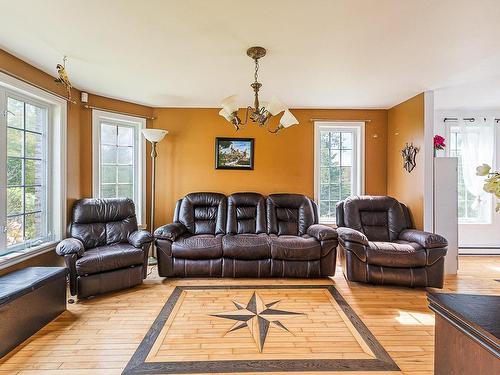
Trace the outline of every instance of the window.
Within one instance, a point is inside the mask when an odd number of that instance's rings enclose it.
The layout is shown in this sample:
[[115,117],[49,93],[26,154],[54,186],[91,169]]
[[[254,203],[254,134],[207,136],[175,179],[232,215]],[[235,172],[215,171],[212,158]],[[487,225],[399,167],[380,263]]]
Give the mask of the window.
[[[450,126],[450,134],[449,157],[458,157],[458,215],[459,223],[476,223],[487,222],[489,216],[488,214],[489,204],[478,205],[477,196],[471,193],[467,188],[464,180],[462,164],[462,137],[460,133],[460,127],[456,126]],[[489,200],[489,196],[485,196],[485,199]]]
[[7,247],[12,247],[19,244],[30,242],[34,243],[47,241],[47,158],[46,141],[48,117],[48,111],[47,107],[25,99],[17,98],[8,93],[7,100],[7,188],[6,233]]
[[364,142],[363,131],[364,123],[315,123],[315,194],[319,209],[320,222],[327,223],[335,223],[336,203],[352,195],[358,195],[363,193],[363,150]]
[[144,195],[145,191],[143,174],[145,169],[144,148],[145,144],[141,137],[141,129],[145,128],[145,119],[93,110],[94,136],[94,196],[101,198],[108,198],[125,197],[130,198],[135,202],[138,220],[143,224]]
[[0,157],[0,262],[2,266],[9,260],[38,251],[46,250],[62,237],[66,221],[65,174],[65,146],[66,102],[6,75],[0,74]]

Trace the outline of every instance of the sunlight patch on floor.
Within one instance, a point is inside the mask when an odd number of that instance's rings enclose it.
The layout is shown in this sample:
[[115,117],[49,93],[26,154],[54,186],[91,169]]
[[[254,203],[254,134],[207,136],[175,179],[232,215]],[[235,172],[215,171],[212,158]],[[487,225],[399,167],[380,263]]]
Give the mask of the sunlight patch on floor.
[[429,313],[419,313],[413,312],[399,311],[399,316],[395,318],[400,324],[407,325],[420,325],[433,326],[435,323],[434,315]]

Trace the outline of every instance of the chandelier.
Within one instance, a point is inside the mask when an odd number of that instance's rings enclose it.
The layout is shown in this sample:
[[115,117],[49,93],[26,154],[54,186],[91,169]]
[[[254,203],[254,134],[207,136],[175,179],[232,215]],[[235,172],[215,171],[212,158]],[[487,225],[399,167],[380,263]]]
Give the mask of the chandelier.
[[272,130],[268,125],[267,130],[272,133],[276,133],[281,130],[289,127],[298,123],[298,121],[285,105],[274,96],[266,106],[260,106],[258,93],[263,84],[258,82],[259,59],[266,55],[266,48],[256,46],[252,47],[247,50],[247,55],[254,60],[255,65],[254,82],[250,85],[254,92],[254,105],[246,108],[244,121],[242,121],[238,115],[237,95],[232,95],[222,100],[221,104],[222,108],[219,114],[232,124],[238,130],[247,123],[249,119],[256,123],[262,127],[267,125],[270,118],[284,112],[277,127]]

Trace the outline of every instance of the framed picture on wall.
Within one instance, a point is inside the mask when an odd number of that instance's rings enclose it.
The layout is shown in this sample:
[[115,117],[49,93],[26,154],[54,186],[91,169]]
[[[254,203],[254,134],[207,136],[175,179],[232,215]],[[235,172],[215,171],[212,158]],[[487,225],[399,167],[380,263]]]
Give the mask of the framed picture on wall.
[[225,138],[217,137],[215,143],[215,151],[216,169],[254,170],[254,138]]

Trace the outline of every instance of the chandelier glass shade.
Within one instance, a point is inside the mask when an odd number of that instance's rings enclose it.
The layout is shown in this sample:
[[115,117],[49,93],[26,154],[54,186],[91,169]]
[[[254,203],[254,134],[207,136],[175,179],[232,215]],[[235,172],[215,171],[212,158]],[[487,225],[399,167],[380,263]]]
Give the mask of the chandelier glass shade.
[[[276,133],[281,130],[299,123],[298,121],[286,106],[274,96],[270,102],[265,105],[261,106],[259,100],[258,94],[262,84],[258,82],[259,59],[266,55],[266,50],[262,47],[252,47],[247,50],[247,55],[253,59],[255,64],[254,82],[250,85],[254,92],[254,104],[246,108],[244,120],[242,121],[238,115],[239,108],[237,95],[232,95],[223,99],[221,103],[222,110],[218,113],[234,126],[236,130],[247,124],[249,119],[262,127],[266,126],[268,131],[272,133]],[[279,122],[278,126],[273,129],[268,126],[268,120],[272,117],[284,112]]]

